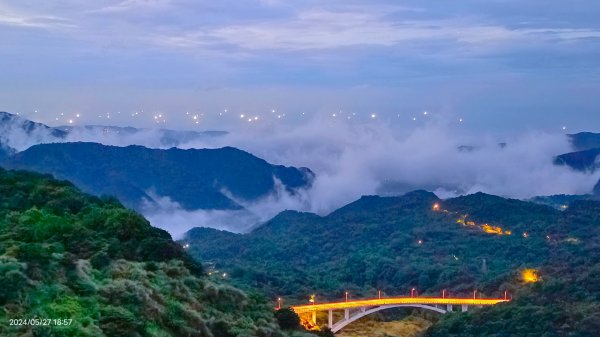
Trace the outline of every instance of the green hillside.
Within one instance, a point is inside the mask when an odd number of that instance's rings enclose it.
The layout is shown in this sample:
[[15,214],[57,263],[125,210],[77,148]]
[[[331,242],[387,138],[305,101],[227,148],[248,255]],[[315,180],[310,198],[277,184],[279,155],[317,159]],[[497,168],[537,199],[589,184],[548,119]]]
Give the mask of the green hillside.
[[[192,256],[213,262],[215,268],[229,272],[239,286],[258,288],[272,298],[283,296],[289,303],[305,302],[308,294],[316,293],[321,300],[342,298],[345,290],[357,297],[375,296],[377,289],[388,295],[405,295],[415,286],[422,294],[437,295],[445,288],[454,296],[471,296],[475,288],[483,297],[500,297],[506,289],[516,298],[513,303],[466,314],[447,315],[427,333],[432,336],[530,336],[525,331],[531,331],[531,336],[594,336],[591,322],[600,308],[599,265],[600,203],[596,201],[575,201],[564,211],[538,204],[502,198],[481,193],[442,201],[429,192],[416,191],[401,197],[365,197],[324,217],[296,212],[285,212],[248,234],[242,235],[207,229],[195,229],[189,232],[185,242],[190,244]],[[535,282],[526,282],[522,272],[532,268],[540,278]],[[535,318],[534,328],[529,330],[531,316]]]
[[270,305],[255,295],[245,293],[222,282],[208,281],[200,264],[191,260],[181,246],[173,241],[167,232],[153,227],[141,216],[124,208],[115,200],[106,200],[82,194],[69,183],[57,181],[49,177],[31,173],[0,170],[0,323],[0,336],[162,336],[197,336],[214,337],[237,336],[284,336],[277,326]]

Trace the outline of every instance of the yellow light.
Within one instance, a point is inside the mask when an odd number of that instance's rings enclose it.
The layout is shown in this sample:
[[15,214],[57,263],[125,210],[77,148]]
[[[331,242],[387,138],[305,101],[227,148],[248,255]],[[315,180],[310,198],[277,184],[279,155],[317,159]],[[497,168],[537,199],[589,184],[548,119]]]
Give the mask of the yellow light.
[[496,234],[501,235],[504,233],[502,229],[502,228],[496,226],[492,226],[488,224],[484,224],[483,226],[482,224],[482,230],[487,233],[492,234]]
[[522,271],[522,275],[521,275],[524,282],[530,283],[534,283],[539,281],[540,279],[538,275],[538,271],[535,269],[526,269]]
[[439,211],[440,209],[440,205],[439,203],[435,203],[433,206],[433,210],[435,211]]
[[298,314],[313,312],[351,308],[356,308],[368,306],[390,305],[405,304],[443,305],[451,304],[454,305],[469,305],[488,306],[495,305],[500,303],[509,302],[509,300],[503,299],[485,299],[479,298],[475,299],[471,298],[440,298],[418,297],[397,297],[393,298],[374,299],[362,300],[356,300],[340,302],[293,306],[290,308]]

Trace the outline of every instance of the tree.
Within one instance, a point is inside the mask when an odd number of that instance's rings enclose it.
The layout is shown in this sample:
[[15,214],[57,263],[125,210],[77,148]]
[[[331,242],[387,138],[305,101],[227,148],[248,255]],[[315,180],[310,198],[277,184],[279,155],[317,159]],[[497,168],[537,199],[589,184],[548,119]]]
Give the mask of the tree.
[[300,329],[301,325],[300,324],[300,318],[292,309],[288,308],[283,308],[276,311],[275,316],[277,320],[280,327],[285,330],[293,330]]

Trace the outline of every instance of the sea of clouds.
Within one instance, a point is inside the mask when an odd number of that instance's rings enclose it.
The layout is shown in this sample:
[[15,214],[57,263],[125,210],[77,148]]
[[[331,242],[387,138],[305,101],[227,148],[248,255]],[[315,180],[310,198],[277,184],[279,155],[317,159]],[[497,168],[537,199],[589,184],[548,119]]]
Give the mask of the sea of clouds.
[[[453,123],[438,119],[410,128],[395,127],[391,123],[375,120],[359,124],[336,118],[316,117],[301,123],[257,123],[234,128],[228,133],[213,137],[198,137],[181,141],[180,148],[215,148],[233,146],[249,152],[274,164],[310,168],[316,175],[310,188],[290,195],[279,183],[272,195],[255,201],[235,200],[245,207],[246,211],[184,210],[167,196],[155,196],[159,206],[149,207],[142,212],[154,225],[167,229],[177,238],[191,228],[204,226],[244,233],[286,209],[311,212],[324,215],[365,195],[399,195],[415,189],[424,189],[432,191],[442,198],[480,192],[521,199],[544,195],[590,193],[600,174],[576,172],[565,166],[553,165],[555,155],[573,151],[568,139],[564,134],[530,131],[515,135],[499,137],[483,132],[470,132]],[[101,128],[79,128],[70,133],[64,141],[91,141],[120,146],[135,144],[158,148],[165,147],[159,140],[163,131],[148,129],[134,134],[107,132]],[[12,142],[23,148],[32,142],[12,134]],[[41,142],[43,137],[36,133],[35,142]]]

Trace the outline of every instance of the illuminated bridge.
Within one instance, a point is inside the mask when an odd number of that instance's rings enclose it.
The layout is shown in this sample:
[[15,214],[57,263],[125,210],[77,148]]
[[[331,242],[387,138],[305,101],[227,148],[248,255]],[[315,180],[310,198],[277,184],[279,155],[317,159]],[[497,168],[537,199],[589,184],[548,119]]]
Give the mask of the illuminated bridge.
[[[301,318],[303,325],[308,328],[313,328],[318,327],[317,322],[317,312],[328,312],[328,322],[327,326],[335,333],[341,330],[351,323],[370,314],[386,309],[407,307],[412,308],[419,308],[433,311],[443,314],[459,309],[463,312],[467,311],[470,306],[474,306],[478,307],[495,305],[499,303],[510,302],[506,296],[502,299],[465,298],[407,297],[400,297],[369,299],[327,303],[313,303],[308,305],[292,306],[291,309],[298,314]],[[342,319],[334,323],[333,311],[343,311],[344,314]]]

